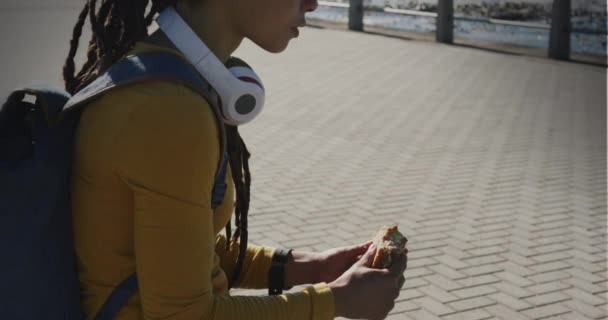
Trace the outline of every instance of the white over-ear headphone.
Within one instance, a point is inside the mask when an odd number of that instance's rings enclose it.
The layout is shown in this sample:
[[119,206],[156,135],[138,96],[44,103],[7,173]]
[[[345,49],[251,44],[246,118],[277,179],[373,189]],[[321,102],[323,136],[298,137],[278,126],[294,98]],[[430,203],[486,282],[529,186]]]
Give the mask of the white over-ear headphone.
[[236,65],[228,68],[217,58],[179,15],[173,7],[170,6],[158,15],[156,21],[160,28],[176,47],[202,75],[217,92],[221,100],[221,110],[225,123],[232,125],[238,125],[246,123],[255,118],[262,110],[265,99],[265,91],[261,80],[249,66],[240,60],[236,60]]

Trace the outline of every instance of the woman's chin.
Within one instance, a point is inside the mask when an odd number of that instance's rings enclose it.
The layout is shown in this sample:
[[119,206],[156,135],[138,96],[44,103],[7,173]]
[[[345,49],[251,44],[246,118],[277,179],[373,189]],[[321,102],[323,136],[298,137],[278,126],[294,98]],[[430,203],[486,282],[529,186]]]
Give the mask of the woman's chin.
[[263,43],[254,41],[252,40],[254,43],[264,50],[271,53],[279,53],[285,51],[288,46],[290,39],[284,40],[286,39],[281,39],[271,42]]
[[288,43],[286,43],[286,44],[282,46],[278,46],[271,49],[272,50],[266,50],[272,53],[280,53],[286,50],[288,46]]

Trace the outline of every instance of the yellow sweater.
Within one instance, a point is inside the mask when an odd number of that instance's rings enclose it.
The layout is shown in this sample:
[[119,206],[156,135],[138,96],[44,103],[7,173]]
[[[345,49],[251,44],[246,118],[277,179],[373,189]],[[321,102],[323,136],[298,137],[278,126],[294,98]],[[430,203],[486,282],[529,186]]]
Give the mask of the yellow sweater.
[[[333,293],[325,283],[308,286],[300,292],[274,296],[230,296],[226,277],[232,274],[238,253],[238,244],[233,245],[228,253],[224,248],[226,238],[220,234],[233,212],[234,188],[228,171],[227,177],[228,189],[223,203],[214,213],[210,206],[211,191],[219,157],[217,124],[211,108],[205,99],[186,87],[173,82],[154,80],[112,90],[89,104],[83,113],[76,134],[72,197],[75,240],[80,282],[83,292],[83,307],[88,319],[92,319],[113,289],[135,271],[139,281],[139,290],[120,311],[119,319],[334,319]],[[250,244],[247,249],[244,267],[236,286],[242,288],[267,288],[267,275],[274,249]],[[177,51],[139,42],[131,53],[150,51],[167,51],[182,57]]]

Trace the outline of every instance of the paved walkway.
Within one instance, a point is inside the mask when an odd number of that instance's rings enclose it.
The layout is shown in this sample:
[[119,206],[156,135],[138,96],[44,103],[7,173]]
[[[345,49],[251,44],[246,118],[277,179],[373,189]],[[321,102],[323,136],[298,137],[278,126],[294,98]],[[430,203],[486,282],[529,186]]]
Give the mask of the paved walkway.
[[[249,44],[238,50],[261,74],[268,89],[267,108],[259,120],[241,129],[251,149],[254,187],[250,223],[252,241],[263,244],[317,250],[363,242],[382,224],[398,224],[411,241],[406,284],[390,319],[573,319],[607,319],[606,233],[606,69],[575,64],[506,55],[430,43],[413,42],[351,32],[306,28],[284,53],[272,56]],[[244,294],[263,294],[250,290]]]
[[[247,60],[263,78],[268,92],[267,107],[260,119],[241,129],[252,153],[253,181],[250,236],[254,243],[316,251],[364,241],[381,225],[398,224],[410,241],[409,266],[406,285],[389,319],[607,319],[606,214],[606,69],[569,63],[505,55],[444,45],[408,41],[350,32],[306,28],[283,54],[268,54],[247,41],[236,53]],[[25,79],[58,80],[69,38],[80,6],[76,0],[55,0],[59,6],[46,7],[10,0],[0,6],[0,28],[5,47],[2,51],[3,70],[0,87],[4,90]],[[265,294],[261,291],[236,291],[232,294]]]

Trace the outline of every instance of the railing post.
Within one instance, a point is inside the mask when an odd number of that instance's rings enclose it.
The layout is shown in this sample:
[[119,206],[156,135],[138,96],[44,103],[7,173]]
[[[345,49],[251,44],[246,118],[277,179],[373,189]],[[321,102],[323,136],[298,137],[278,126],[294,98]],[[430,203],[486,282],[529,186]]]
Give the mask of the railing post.
[[363,16],[364,12],[363,5],[363,0],[350,0],[349,11],[349,19],[348,24],[349,30],[359,31],[363,31]]
[[453,25],[454,27],[453,18],[453,0],[438,0],[437,12],[436,31],[436,41],[444,43],[453,43]]
[[554,0],[552,7],[552,17],[549,42],[549,47],[548,56],[553,59],[568,60],[570,55],[570,33],[571,25],[570,27],[571,4],[571,0]]

